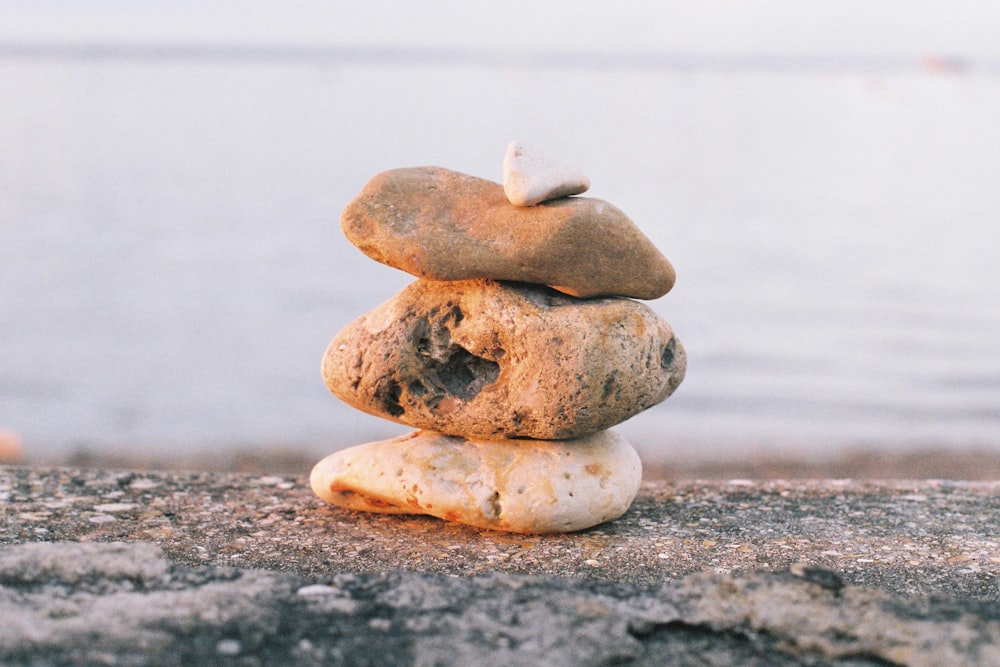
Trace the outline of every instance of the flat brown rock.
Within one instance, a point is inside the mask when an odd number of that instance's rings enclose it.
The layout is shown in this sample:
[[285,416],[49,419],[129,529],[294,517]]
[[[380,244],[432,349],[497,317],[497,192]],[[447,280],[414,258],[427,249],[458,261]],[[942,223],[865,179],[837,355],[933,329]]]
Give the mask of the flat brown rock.
[[672,265],[625,214],[604,200],[579,197],[556,199],[529,208],[510,204],[500,184],[437,167],[395,169],[376,175],[344,210],[340,223],[348,239],[371,258],[419,277],[440,280],[493,279],[545,284],[577,297],[616,295],[645,299],[656,299],[668,292],[676,279]]
[[681,382],[687,364],[684,350],[667,322],[642,303],[627,298],[574,299],[542,286],[481,281],[441,282],[422,280],[413,283],[392,299],[348,325],[330,343],[322,363],[323,378],[332,392],[350,405],[366,412],[417,428],[474,438],[524,437],[542,439],[568,439],[606,429],[667,398]]

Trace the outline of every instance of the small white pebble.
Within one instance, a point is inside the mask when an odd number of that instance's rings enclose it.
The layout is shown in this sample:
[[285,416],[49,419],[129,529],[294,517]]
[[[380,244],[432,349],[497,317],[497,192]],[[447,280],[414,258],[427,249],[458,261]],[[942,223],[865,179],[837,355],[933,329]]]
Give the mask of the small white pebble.
[[113,512],[126,511],[134,509],[139,506],[134,503],[107,503],[93,506],[94,511],[101,512]]
[[220,655],[231,656],[235,656],[240,654],[242,650],[242,644],[239,640],[233,639],[223,639],[218,642],[216,646],[216,652]]
[[295,592],[299,595],[302,596],[325,595],[340,592],[335,588],[327,585],[319,584],[309,585],[300,588]]
[[102,514],[98,514],[89,518],[89,521],[96,524],[101,524],[118,521],[116,517],[109,515]]
[[374,618],[369,620],[368,625],[370,629],[377,630],[386,631],[390,630],[392,625],[391,620],[383,618]]
[[580,170],[558,163],[525,143],[514,141],[508,146],[503,165],[503,181],[505,193],[509,202],[517,206],[531,206],[545,201],[583,193],[589,188],[589,180]]
[[593,559],[589,559],[585,561],[584,560],[584,564],[594,567],[595,566],[599,566],[600,564],[601,563],[597,560]]
[[263,486],[274,486],[280,484],[285,480],[281,477],[277,476],[266,476],[258,478],[257,483]]

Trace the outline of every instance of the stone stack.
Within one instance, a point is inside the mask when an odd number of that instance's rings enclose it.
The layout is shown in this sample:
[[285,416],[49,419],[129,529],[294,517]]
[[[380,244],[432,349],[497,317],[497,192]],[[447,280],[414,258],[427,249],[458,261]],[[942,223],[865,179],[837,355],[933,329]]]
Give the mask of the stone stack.
[[319,497],[341,506],[366,511],[427,514],[483,528],[529,533],[574,531],[616,518],[628,510],[641,482],[641,465],[635,449],[609,428],[666,399],[682,381],[686,365],[685,352],[666,321],[635,299],[657,299],[672,287],[675,273],[669,262],[622,212],[605,201],[574,196],[589,188],[588,179],[516,142],[509,147],[504,163],[504,185],[435,167],[396,169],[375,176],[342,213],[342,227],[349,240],[371,258],[419,278],[390,300],[349,324],[330,344],[322,362],[323,379],[334,394],[357,409],[421,430],[406,436],[340,450],[316,464],[310,484]]

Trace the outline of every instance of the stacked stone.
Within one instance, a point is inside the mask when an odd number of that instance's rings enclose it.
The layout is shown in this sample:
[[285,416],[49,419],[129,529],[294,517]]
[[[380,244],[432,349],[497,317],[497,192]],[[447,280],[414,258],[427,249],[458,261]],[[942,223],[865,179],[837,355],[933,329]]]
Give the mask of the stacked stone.
[[421,430],[395,439],[364,444],[336,452],[315,465],[310,482],[319,497],[342,507],[379,512],[422,513],[479,527],[525,533],[565,532],[583,529],[621,516],[632,503],[641,482],[641,464],[635,449],[609,428],[666,399],[682,381],[686,364],[684,351],[668,323],[636,299],[657,299],[672,287],[675,273],[669,262],[622,212],[605,201],[574,196],[589,189],[588,178],[515,141],[504,159],[504,185],[437,167],[395,169],[375,176],[343,212],[341,224],[348,239],[374,260],[413,274],[419,279],[385,303],[354,321],[332,339],[322,362],[323,379],[334,394],[355,408]]

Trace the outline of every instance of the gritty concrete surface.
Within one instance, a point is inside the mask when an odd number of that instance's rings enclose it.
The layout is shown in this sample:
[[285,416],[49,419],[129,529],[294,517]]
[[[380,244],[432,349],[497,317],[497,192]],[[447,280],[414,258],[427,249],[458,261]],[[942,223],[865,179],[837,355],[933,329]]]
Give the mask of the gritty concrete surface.
[[530,536],[484,531],[421,516],[394,516],[353,512],[328,505],[313,496],[304,477],[185,472],[142,472],[87,469],[0,467],[0,499],[5,509],[0,530],[0,543],[62,540],[148,542],[160,546],[171,560],[189,566],[213,565],[256,568],[313,575],[341,572],[416,571],[468,576],[495,572],[599,579],[648,587],[701,570],[738,574],[761,570],[782,570],[799,561],[836,571],[849,583],[903,595],[936,593],[986,599],[1000,597],[1000,482],[898,481],[801,481],[645,482],[631,509],[617,521],[574,534]]
[[737,577],[718,574],[695,575],[648,590],[591,580],[497,574],[466,578],[400,572],[383,575],[334,574],[318,579],[258,570],[180,567],[170,562],[153,545],[113,543],[30,543],[0,549],[0,659],[6,664],[139,664],[550,665],[987,665],[1000,663],[1000,617],[995,606],[933,599],[910,605],[878,591],[843,586],[825,570]]
[[900,481],[786,481],[646,482],[631,510],[618,521],[570,535],[522,536],[471,529],[424,517],[362,514],[325,505],[313,497],[303,476],[0,467],[0,614],[28,619],[2,628],[0,662],[16,664],[176,664],[208,661],[241,664],[496,664],[776,664],[781,665],[1000,664],[1000,482]]

